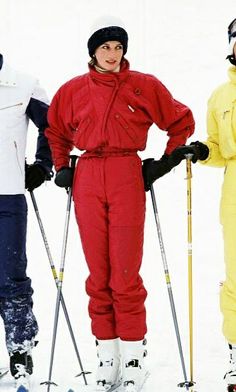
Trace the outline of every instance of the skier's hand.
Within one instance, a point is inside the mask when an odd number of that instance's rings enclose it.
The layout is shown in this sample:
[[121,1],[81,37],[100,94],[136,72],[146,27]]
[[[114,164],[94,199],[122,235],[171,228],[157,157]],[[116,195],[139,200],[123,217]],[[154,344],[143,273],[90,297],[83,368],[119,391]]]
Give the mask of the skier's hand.
[[68,188],[72,187],[73,179],[73,172],[74,170],[70,167],[63,167],[56,173],[55,180],[55,184],[60,187],[67,188]]
[[146,159],[143,161],[142,170],[144,182],[144,185],[145,191],[149,191],[151,186],[155,180],[161,177],[167,173],[172,169],[172,167],[169,163],[169,156],[165,154],[160,158],[162,159],[158,160],[154,160],[154,158],[150,158]]
[[47,171],[40,164],[36,163],[32,164],[27,164],[26,162],[25,167],[25,188],[30,192],[41,185],[47,178]]
[[205,160],[208,158],[209,154],[209,149],[207,145],[198,141],[194,142],[192,142],[189,147],[193,148],[194,154],[193,152],[194,156],[192,158],[192,162],[194,163],[198,160]]
[[209,153],[209,149],[208,149],[207,145],[204,144],[198,141],[194,142],[193,142],[189,145],[185,146],[185,145],[177,147],[175,150],[173,150],[169,157],[169,164],[173,167],[178,165],[182,160],[186,159],[186,155],[190,154],[192,155],[191,160],[194,164],[195,163],[199,160],[204,160],[208,157]]

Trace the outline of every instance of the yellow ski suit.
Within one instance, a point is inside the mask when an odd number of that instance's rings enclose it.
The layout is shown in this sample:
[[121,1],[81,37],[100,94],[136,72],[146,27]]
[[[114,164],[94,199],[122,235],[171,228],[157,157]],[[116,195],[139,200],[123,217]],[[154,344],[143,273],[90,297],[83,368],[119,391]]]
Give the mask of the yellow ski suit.
[[234,66],[228,69],[229,81],[216,89],[211,96],[208,103],[207,124],[208,138],[205,143],[209,149],[209,155],[207,159],[201,163],[211,166],[221,167],[225,167],[225,172],[220,205],[220,218],[223,229],[226,277],[220,293],[220,305],[223,316],[223,333],[229,343],[236,344],[236,67]]

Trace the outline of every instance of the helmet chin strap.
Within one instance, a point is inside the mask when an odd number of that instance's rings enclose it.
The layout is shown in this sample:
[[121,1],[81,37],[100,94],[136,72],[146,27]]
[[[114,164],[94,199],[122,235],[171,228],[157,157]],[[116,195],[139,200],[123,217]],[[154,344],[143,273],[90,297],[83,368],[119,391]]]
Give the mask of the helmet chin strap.
[[234,55],[229,55],[225,58],[227,59],[231,62],[230,63],[234,65],[235,67],[236,65],[236,59]]

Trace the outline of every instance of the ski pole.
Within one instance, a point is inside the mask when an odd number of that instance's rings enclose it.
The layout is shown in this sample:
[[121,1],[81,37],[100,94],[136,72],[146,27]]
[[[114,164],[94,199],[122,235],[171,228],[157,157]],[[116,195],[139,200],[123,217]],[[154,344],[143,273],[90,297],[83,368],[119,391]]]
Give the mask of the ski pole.
[[[57,330],[59,317],[60,305],[61,301],[62,289],[64,274],[65,260],[67,244],[69,224],[71,207],[72,195],[72,185],[68,191],[66,214],[64,230],[63,241],[61,255],[61,261],[60,266],[59,277],[57,287],[57,295],[55,308],[54,321],[52,341],[51,350],[49,370],[49,375],[48,380],[40,384],[47,384],[47,392],[49,392],[52,384],[57,385],[56,383],[52,382],[51,377],[52,379],[52,373],[54,357],[56,340],[57,334]],[[71,155],[71,167],[74,171],[76,162],[77,156]]]
[[155,194],[154,189],[152,184],[150,189],[153,208],[156,225],[161,253],[165,277],[168,293],[170,304],[175,331],[178,347],[181,363],[184,378],[184,382],[178,384],[179,387],[185,387],[187,391],[193,384],[192,382],[187,380],[187,376],[185,363],[182,346],[178,323],[176,311],[173,294],[169,271],[163,240],[160,222],[157,206]]
[[[58,286],[58,278],[56,269],[53,260],[47,239],[45,231],[40,215],[38,207],[34,193],[31,190],[30,194],[37,219],[42,236],[46,251],[50,265],[52,273],[56,286],[57,288]],[[82,363],[79,352],[74,334],[69,316],[64,298],[62,292],[61,294],[61,302],[67,324],[74,348],[79,364],[82,373],[78,374],[83,376],[85,385],[87,385],[87,382],[85,374],[89,374],[91,372],[84,371]]]
[[191,165],[191,161],[193,154],[186,154],[186,158],[187,186],[187,220],[188,242],[188,279],[189,301],[189,347],[190,369],[190,379],[193,383],[193,294],[192,271],[192,191],[191,182],[192,174]]

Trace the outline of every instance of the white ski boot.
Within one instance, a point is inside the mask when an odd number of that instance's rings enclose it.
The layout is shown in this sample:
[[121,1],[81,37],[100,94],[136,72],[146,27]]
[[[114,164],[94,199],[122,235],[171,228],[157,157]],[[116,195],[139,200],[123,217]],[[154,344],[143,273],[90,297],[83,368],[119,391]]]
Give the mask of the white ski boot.
[[230,356],[229,369],[227,373],[225,374],[224,379],[225,380],[227,384],[228,392],[236,392],[236,345],[233,345],[229,344]]
[[146,344],[146,339],[139,341],[121,341],[122,368],[122,381],[125,392],[139,392],[142,388],[149,374],[145,368],[144,361],[145,356],[146,358],[147,352],[144,347]]
[[106,391],[116,389],[114,388],[121,384],[120,363],[119,342],[119,338],[114,339],[104,340],[96,340],[97,348],[97,353],[99,361],[96,377],[96,391]]

